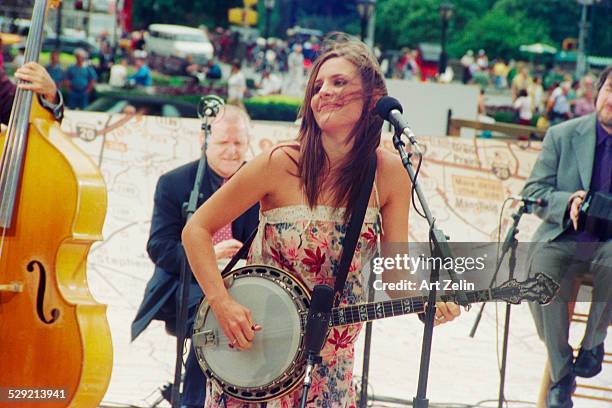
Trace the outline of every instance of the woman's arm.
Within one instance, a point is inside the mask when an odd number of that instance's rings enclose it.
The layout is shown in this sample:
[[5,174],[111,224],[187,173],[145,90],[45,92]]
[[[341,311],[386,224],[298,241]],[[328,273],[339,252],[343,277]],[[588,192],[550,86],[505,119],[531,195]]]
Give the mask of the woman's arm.
[[[382,163],[381,170],[382,189],[384,198],[381,210],[383,222],[383,233],[382,238],[383,248],[380,257],[394,257],[400,247],[405,246],[405,252],[408,256],[408,231],[409,209],[411,202],[410,190],[411,184],[408,174],[404,168],[400,159],[386,152],[379,155],[379,159]],[[440,317],[436,319],[435,325],[450,321],[460,314],[460,309],[457,304],[449,302],[436,302],[437,313]],[[411,279],[410,271],[399,269],[383,271],[383,282],[399,282],[403,279]],[[414,296],[414,291],[397,291],[387,290],[387,294],[392,298]]]
[[215,232],[232,221],[270,193],[273,185],[270,181],[279,176],[274,172],[274,155],[268,152],[260,155],[249,162],[243,167],[199,208],[187,223],[182,233],[182,240],[189,263],[194,274],[230,343],[236,340],[238,349],[249,348],[254,335],[255,322],[251,320],[250,312],[231,298],[220,275],[213,247],[212,237]]
[[[408,174],[404,168],[400,159],[389,152],[380,150],[378,156],[379,165],[377,179],[379,183],[379,190],[381,197],[381,209],[383,234],[381,238],[382,248],[380,256],[383,258],[394,257],[400,248],[405,247],[406,254],[408,250],[408,233],[409,211],[411,200],[410,192],[411,184]],[[399,282],[403,279],[409,279],[410,275],[408,271],[400,269],[386,269],[381,276],[384,283]],[[414,295],[414,291],[401,291],[386,289],[387,294],[392,298],[406,297]]]

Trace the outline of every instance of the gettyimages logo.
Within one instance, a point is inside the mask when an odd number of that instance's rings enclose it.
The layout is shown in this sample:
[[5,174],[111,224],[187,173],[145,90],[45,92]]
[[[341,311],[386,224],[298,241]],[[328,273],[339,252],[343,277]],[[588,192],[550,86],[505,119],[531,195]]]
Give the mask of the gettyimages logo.
[[[390,256],[381,256],[375,257],[371,260],[372,272],[377,276],[373,283],[373,288],[377,290],[390,291],[429,291],[433,289],[440,290],[463,290],[470,291],[475,289],[474,276],[480,275],[491,266],[487,264],[488,254],[472,249],[468,251],[455,251],[461,256],[448,257],[428,256],[422,251],[408,251],[404,250],[402,254],[397,251],[382,251],[383,254],[394,254]],[[430,282],[430,271],[435,270],[440,271],[440,279],[436,282]],[[454,280],[450,279],[449,271],[453,271],[462,278]],[[405,252],[420,254],[412,257]]]
[[375,257],[372,261],[372,271],[376,274],[380,275],[387,270],[403,270],[408,272],[413,275],[420,271],[433,270],[434,268],[440,270],[452,270],[459,274],[469,271],[481,271],[485,269],[485,262],[487,255],[486,253],[478,257],[464,257],[446,258],[426,256],[422,254],[415,258],[405,254],[398,254],[393,257]]

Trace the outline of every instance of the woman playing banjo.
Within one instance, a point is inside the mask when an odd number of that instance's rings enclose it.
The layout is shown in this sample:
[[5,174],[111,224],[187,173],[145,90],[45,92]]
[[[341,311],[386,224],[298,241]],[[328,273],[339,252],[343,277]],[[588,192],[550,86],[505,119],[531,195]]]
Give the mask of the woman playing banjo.
[[[282,145],[253,159],[197,210],[182,232],[183,243],[192,269],[231,347],[241,350],[250,349],[258,331],[267,329],[253,321],[250,311],[230,296],[221,277],[214,254],[212,240],[214,233],[259,201],[261,206],[260,225],[249,255],[249,263],[270,265],[295,274],[310,289],[321,283],[333,286],[335,270],[339,262],[346,225],[361,187],[366,182],[369,157],[376,155],[377,161],[375,182],[359,239],[358,247],[349,270],[341,302],[345,305],[365,302],[367,287],[361,270],[377,252],[377,242],[406,242],[408,235],[408,216],[410,201],[410,181],[399,158],[379,148],[383,121],[373,111],[376,101],[387,93],[385,82],[375,58],[365,44],[354,40],[343,39],[334,42],[315,60],[308,83],[300,115],[302,119],[296,144]],[[348,407],[355,406],[355,395],[352,383],[354,344],[361,328],[361,323],[332,329],[321,352],[324,361],[315,370],[307,406]],[[230,398],[221,398],[221,391],[211,384],[205,407],[260,407]],[[298,407],[302,389],[298,389],[267,403],[267,407]],[[453,320],[459,313],[459,306],[449,303],[438,303],[436,323]],[[385,276],[386,281],[396,280],[395,276]]]

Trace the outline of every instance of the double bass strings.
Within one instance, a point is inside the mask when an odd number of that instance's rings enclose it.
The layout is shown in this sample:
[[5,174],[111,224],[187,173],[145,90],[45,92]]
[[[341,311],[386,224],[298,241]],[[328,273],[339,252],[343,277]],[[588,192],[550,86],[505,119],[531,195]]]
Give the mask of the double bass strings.
[[[0,258],[1,260],[6,234],[6,230],[10,228],[16,196],[26,145],[33,94],[29,91],[17,88],[14,100],[5,141],[0,162],[0,228],[2,228],[2,235],[0,239]],[[37,0],[32,18],[31,30],[28,35],[26,42],[25,62],[38,61],[43,39],[43,26],[48,0]],[[23,82],[18,80],[18,84]]]

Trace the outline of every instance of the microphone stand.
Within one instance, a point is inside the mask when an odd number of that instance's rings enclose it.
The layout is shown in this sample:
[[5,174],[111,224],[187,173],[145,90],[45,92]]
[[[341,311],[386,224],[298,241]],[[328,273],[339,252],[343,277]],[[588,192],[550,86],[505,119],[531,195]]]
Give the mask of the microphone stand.
[[[439,275],[438,263],[435,261],[430,276],[430,288],[428,300],[428,305],[425,315],[425,323],[421,354],[417,394],[413,399],[412,407],[421,408],[428,408],[429,402],[426,397],[427,385],[430,361],[434,322],[436,295],[436,285],[431,284],[438,281]],[[404,167],[408,173],[421,205],[424,211],[429,227],[429,235],[433,257],[439,257],[443,259],[453,258],[446,236],[441,230],[435,227],[435,220],[432,215],[425,197],[415,176],[411,161],[412,153],[407,153],[404,149],[405,143],[400,139],[403,133],[401,128],[396,127],[393,139],[393,145],[399,153]],[[465,293],[457,290],[457,303],[467,307],[468,301]],[[456,274],[452,270],[448,270],[451,281],[456,282],[457,280]]]
[[[509,273],[508,280],[514,279],[514,272],[516,264],[516,250],[518,246],[518,241],[515,236],[519,233],[518,225],[523,214],[527,213],[527,207],[524,202],[512,216],[513,222],[506,235],[502,248],[502,252],[499,260],[496,266],[496,270],[488,287],[492,289],[506,253],[510,252],[509,259]],[[511,303],[506,303],[502,353],[502,361],[500,371],[500,381],[498,397],[498,408],[502,408],[505,399],[504,394],[507,355],[508,347],[509,326],[510,322]],[[470,333],[470,337],[474,337],[477,328],[482,317],[483,311],[486,303],[482,303],[480,310],[475,320],[474,324]]]
[[[177,351],[175,363],[175,372],[173,385],[171,402],[172,408],[179,408],[181,404],[181,394],[180,389],[183,360],[184,344],[186,336],[187,326],[186,328],[188,308],[187,303],[189,298],[190,278],[191,273],[186,256],[182,256],[180,280],[178,289],[180,301],[178,305],[177,318]],[[196,210],[205,167],[206,167],[206,153],[207,143],[211,132],[211,128],[208,115],[200,115],[203,120],[202,129],[204,132],[204,139],[193,188],[190,194],[189,201],[183,204],[184,212],[183,217],[187,223]]]
[[308,353],[307,360],[307,365],[305,375],[301,401],[300,408],[306,408],[307,400],[308,393],[312,383],[312,372],[317,363],[319,365],[322,361],[322,357],[318,354],[312,353]]

